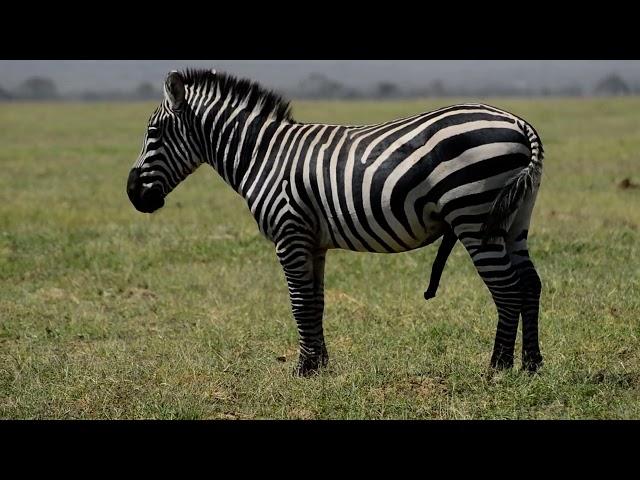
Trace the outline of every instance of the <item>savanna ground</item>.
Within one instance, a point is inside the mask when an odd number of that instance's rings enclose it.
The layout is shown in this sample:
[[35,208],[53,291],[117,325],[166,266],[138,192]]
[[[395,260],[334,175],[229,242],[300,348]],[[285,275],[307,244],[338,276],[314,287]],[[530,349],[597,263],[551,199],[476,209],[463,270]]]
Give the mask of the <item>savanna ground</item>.
[[[545,365],[539,376],[513,371],[489,376],[488,365],[496,324],[495,306],[461,245],[456,246],[445,271],[437,298],[425,303],[422,296],[438,244],[410,253],[387,255],[331,251],[328,255],[325,329],[332,367],[316,378],[302,379],[290,376],[297,357],[297,336],[283,276],[271,244],[261,237],[243,201],[208,167],[201,168],[170,196],[164,209],[148,217],[135,211],[125,193],[126,176],[138,153],[152,104],[2,104],[0,110],[0,418],[358,418],[412,418],[476,419],[495,418],[640,418],[640,187],[640,98],[578,100],[548,99],[531,101],[496,99],[489,102],[527,118],[538,129],[546,148],[545,171],[530,234],[530,248],[543,282],[540,326]],[[299,120],[353,124],[378,122],[454,103],[450,100],[370,103],[294,102],[294,114]]]

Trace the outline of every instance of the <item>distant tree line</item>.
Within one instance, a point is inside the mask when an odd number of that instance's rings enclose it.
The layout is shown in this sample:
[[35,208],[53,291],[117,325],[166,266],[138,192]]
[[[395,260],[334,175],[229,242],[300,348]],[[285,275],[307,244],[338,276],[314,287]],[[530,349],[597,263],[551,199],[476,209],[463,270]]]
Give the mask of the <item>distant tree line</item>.
[[46,77],[31,77],[26,80],[13,91],[9,91],[1,87],[0,88],[0,99],[6,100],[11,99],[40,100],[47,100],[59,98],[59,94],[55,83],[50,79]]
[[115,90],[111,91],[96,91],[88,90],[64,95],[60,94],[54,81],[48,77],[36,76],[27,79],[13,90],[8,90],[0,86],[0,101],[21,100],[31,101],[42,100],[50,101],[63,100],[98,101],[104,101],[121,100],[125,101],[146,100],[157,100],[163,97],[160,89],[147,82],[140,83],[135,89],[128,91]]
[[[603,96],[634,95],[640,94],[640,84],[631,86],[617,74],[610,74],[601,79],[592,90],[587,91],[578,85],[567,85],[563,87],[545,88],[534,88],[522,85],[497,84],[468,88],[447,84],[441,80],[435,80],[421,87],[404,87],[389,81],[376,82],[367,88],[353,88],[319,73],[313,73],[293,88],[283,89],[283,93],[292,98],[309,99],[390,99],[436,97],[502,97],[506,96],[517,97],[562,96],[578,97],[590,95]],[[117,90],[109,91],[94,91],[90,90],[62,95],[52,79],[41,76],[35,76],[27,79],[13,90],[8,90],[0,86],[0,101],[21,100],[34,100],[121,101],[144,101],[159,100],[162,96],[161,89],[147,82],[143,82],[130,91]]]
[[388,81],[380,82],[367,89],[355,89],[340,83],[321,74],[313,74],[301,82],[297,87],[290,89],[285,93],[294,98],[311,99],[353,99],[357,98],[388,99],[431,97],[488,97],[492,96],[501,97],[508,96],[519,97],[561,96],[578,97],[590,95],[603,96],[634,95],[640,94],[640,83],[632,87],[616,74],[610,74],[600,80],[590,92],[579,85],[573,84],[552,88],[546,87],[534,88],[523,85],[495,84],[470,88],[446,84],[441,80],[435,80],[421,87],[403,87]]

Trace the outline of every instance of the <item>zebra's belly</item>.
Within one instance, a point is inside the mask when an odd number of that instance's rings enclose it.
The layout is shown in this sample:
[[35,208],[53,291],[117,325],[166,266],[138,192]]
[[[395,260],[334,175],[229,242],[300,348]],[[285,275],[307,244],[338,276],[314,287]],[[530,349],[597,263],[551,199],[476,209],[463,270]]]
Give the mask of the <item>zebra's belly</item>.
[[[431,218],[432,208],[425,208],[423,221],[410,226],[410,229],[392,229],[387,222],[382,221],[371,212],[363,218],[354,213],[347,218],[343,216],[339,218],[335,217],[331,218],[328,227],[331,232],[325,235],[325,247],[364,252],[387,253],[397,253],[409,251],[428,245],[434,242],[444,234],[446,226],[445,222]],[[391,218],[391,214],[384,215],[385,219]]]

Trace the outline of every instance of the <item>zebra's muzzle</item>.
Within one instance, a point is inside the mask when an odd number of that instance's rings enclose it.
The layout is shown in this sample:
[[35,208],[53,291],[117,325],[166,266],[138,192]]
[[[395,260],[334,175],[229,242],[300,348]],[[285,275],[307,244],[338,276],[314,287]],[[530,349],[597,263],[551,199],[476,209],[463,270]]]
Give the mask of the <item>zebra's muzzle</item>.
[[139,169],[134,168],[130,172],[127,183],[127,193],[131,202],[137,210],[143,213],[152,213],[164,206],[164,195],[160,185],[154,185],[150,187],[145,187],[141,181]]

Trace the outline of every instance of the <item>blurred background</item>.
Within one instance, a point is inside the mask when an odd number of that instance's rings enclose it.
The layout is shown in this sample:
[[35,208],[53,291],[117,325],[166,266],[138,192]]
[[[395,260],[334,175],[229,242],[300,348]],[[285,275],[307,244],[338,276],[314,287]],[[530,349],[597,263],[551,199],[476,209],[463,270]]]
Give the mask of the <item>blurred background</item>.
[[213,68],[253,79],[291,98],[308,99],[358,99],[448,97],[482,97],[593,96],[640,94],[640,61],[594,61],[530,60],[409,61],[259,60],[112,60],[78,61],[74,60],[18,61],[1,60],[0,65],[0,100],[73,100],[77,101],[116,100],[151,100],[160,97],[163,78],[169,70],[190,67]]

